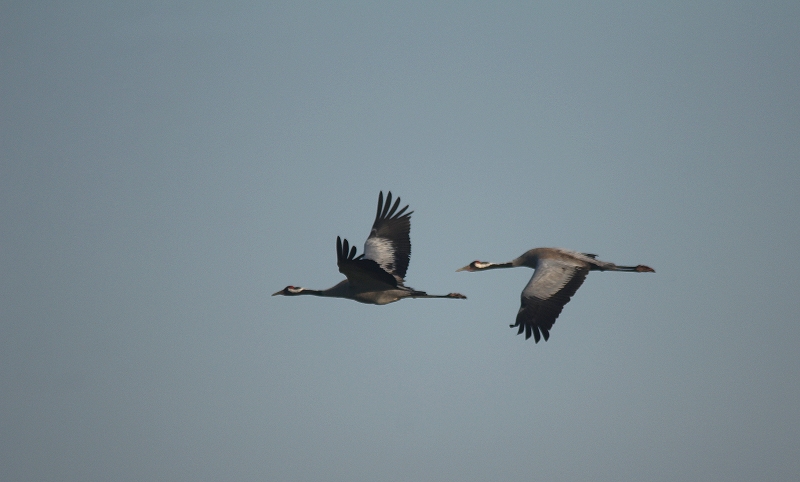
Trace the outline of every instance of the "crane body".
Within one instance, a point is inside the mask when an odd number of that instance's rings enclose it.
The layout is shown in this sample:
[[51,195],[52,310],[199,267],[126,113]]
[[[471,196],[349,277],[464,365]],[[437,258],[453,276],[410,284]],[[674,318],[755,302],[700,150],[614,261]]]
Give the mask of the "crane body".
[[385,305],[405,298],[436,298],[467,299],[464,295],[457,293],[450,293],[446,295],[431,295],[404,285],[404,279],[409,263],[411,247],[410,240],[410,212],[406,213],[408,205],[399,210],[400,198],[392,205],[392,194],[388,191],[385,204],[381,190],[379,197],[376,217],[364,247],[364,253],[356,256],[357,250],[355,246],[351,248],[347,240],[337,237],[337,262],[339,271],[348,278],[325,290],[314,290],[290,285],[272,295],[290,296],[307,295],[350,299],[367,304]]
[[645,265],[629,266],[619,266],[613,263],[598,260],[596,255],[559,248],[534,248],[509,262],[503,263],[495,263],[475,261],[457,271],[477,271],[524,266],[535,269],[532,277],[521,293],[521,305],[512,328],[518,328],[518,334],[525,333],[526,340],[533,336],[537,344],[542,337],[546,342],[549,338],[549,332],[564,307],[582,284],[590,271],[655,272],[655,270]]

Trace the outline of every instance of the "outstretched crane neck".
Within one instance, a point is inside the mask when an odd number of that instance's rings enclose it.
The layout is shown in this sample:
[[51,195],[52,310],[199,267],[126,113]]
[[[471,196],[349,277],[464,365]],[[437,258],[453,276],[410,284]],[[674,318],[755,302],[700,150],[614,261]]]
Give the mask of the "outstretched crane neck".
[[488,266],[480,269],[488,269],[509,268],[518,266],[520,265],[516,263],[513,261],[509,261],[511,262],[499,263],[488,263]]

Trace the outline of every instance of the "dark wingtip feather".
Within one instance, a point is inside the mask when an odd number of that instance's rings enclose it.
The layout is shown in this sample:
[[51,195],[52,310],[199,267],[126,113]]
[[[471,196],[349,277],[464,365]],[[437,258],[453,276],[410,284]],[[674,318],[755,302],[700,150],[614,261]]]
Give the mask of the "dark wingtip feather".
[[391,191],[390,190],[387,194],[385,204],[383,208],[383,212],[381,214],[380,218],[385,218],[390,210],[392,197]]
[[383,194],[380,190],[379,195],[377,210],[376,215],[376,220],[379,219],[383,208]]
[[398,197],[397,198],[394,204],[388,214],[389,219],[390,218],[395,217],[395,212],[399,206],[401,199],[402,198]]

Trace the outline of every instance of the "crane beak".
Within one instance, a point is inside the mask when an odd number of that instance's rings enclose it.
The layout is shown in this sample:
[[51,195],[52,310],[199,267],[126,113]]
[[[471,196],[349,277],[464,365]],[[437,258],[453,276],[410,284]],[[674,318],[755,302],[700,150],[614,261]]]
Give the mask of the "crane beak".
[[466,266],[458,269],[457,268],[456,272],[467,271],[472,271],[471,266],[469,265]]
[[271,296],[281,295],[283,294],[283,290],[279,290],[279,291],[272,294]]

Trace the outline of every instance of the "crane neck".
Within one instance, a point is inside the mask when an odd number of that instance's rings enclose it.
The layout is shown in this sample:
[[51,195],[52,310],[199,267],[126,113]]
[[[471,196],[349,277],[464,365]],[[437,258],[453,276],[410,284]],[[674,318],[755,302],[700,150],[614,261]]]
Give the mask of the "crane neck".
[[348,280],[344,279],[339,283],[330,288],[323,290],[315,290],[314,295],[319,296],[326,297],[347,298],[351,297],[350,294],[350,288]]
[[515,262],[513,261],[509,262],[501,263],[490,263],[486,266],[479,269],[484,270],[495,269],[504,268],[509,268],[514,267],[519,265],[513,263]]
[[322,296],[326,296],[325,291],[327,290],[322,290],[306,289],[304,288],[303,290],[298,293],[298,295],[307,295]]

